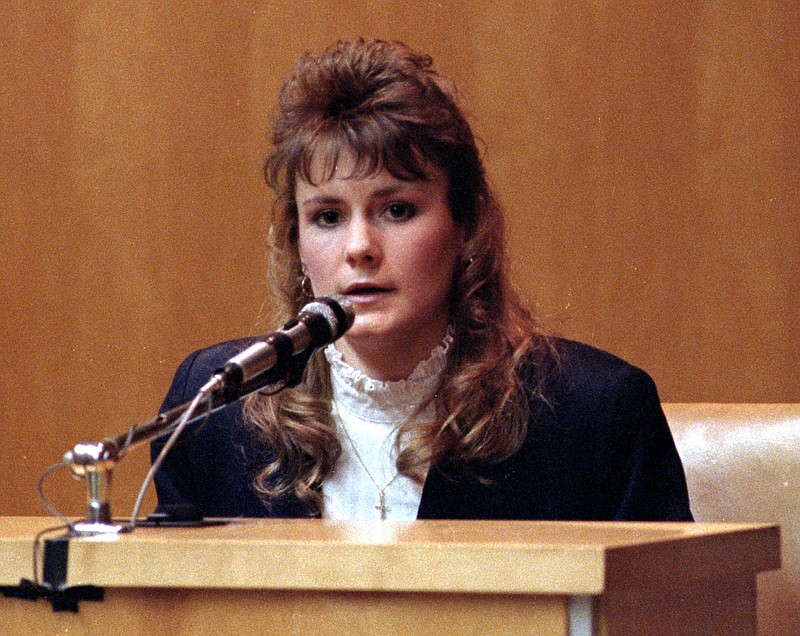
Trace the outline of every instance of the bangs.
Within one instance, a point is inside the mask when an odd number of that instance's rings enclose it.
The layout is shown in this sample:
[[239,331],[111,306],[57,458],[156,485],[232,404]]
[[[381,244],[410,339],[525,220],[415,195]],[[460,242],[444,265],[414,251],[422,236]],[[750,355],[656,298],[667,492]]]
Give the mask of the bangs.
[[344,163],[351,164],[348,175],[338,175],[345,179],[358,179],[371,177],[385,170],[396,178],[406,181],[427,180],[428,175],[424,167],[431,162],[420,146],[414,143],[414,135],[407,130],[401,129],[390,118],[371,118],[353,121],[328,120],[319,128],[307,136],[298,136],[292,157],[287,157],[287,177],[291,180],[287,185],[293,190],[297,178],[316,185],[331,180]]

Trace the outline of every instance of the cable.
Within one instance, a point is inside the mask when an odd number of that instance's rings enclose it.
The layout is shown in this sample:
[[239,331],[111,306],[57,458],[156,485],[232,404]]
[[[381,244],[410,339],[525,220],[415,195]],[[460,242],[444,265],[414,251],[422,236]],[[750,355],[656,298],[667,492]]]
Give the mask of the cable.
[[62,521],[64,525],[68,528],[70,532],[74,532],[74,523],[58,511],[53,504],[51,504],[45,495],[43,485],[46,477],[57,470],[63,468],[70,468],[69,463],[63,461],[50,466],[44,469],[37,482],[37,488],[39,499],[46,509],[54,516]]
[[[212,384],[212,379],[197,394],[181,417],[172,429],[166,442],[160,451],[158,456],[152,464],[142,484],[129,521],[122,531],[127,532],[133,531],[136,525],[136,521],[147,490],[155,475],[165,459],[168,452],[172,448],[190,420],[194,420],[194,414],[201,402],[205,401],[207,409],[204,420],[199,426],[203,426],[211,413],[212,403],[212,395],[218,388],[216,384]],[[273,386],[272,390],[261,389],[259,392],[267,395],[271,395],[279,392],[287,386],[284,382]]]
[[152,464],[141,486],[128,523],[123,529],[124,532],[131,532],[135,527],[138,514],[149,486],[168,453],[190,420],[194,419],[194,414],[203,401],[206,405],[206,419],[211,413],[211,397],[215,387],[206,385],[199,391],[170,434],[156,459]]

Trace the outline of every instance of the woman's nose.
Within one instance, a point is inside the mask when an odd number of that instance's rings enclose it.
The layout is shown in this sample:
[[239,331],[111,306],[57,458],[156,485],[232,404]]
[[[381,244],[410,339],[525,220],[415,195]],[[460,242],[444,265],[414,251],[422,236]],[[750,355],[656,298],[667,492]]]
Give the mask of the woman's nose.
[[350,265],[355,266],[367,264],[374,267],[380,260],[382,253],[379,234],[378,230],[371,225],[370,220],[356,216],[349,224],[345,248],[347,261]]

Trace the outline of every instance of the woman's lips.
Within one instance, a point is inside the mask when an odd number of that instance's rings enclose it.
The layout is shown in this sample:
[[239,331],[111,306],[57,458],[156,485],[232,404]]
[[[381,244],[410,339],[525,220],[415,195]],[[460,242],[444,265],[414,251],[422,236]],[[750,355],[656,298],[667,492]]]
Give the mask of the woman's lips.
[[358,303],[364,303],[376,301],[384,297],[392,291],[391,288],[366,284],[364,285],[353,285],[349,287],[344,291],[344,295],[353,302]]

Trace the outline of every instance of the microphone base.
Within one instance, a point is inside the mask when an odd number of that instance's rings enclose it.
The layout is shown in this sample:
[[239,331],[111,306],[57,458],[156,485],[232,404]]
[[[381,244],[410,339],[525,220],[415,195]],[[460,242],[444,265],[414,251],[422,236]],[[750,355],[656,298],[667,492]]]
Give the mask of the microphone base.
[[80,522],[75,524],[74,525],[73,535],[78,536],[116,535],[124,532],[124,527],[115,524],[95,522]]

